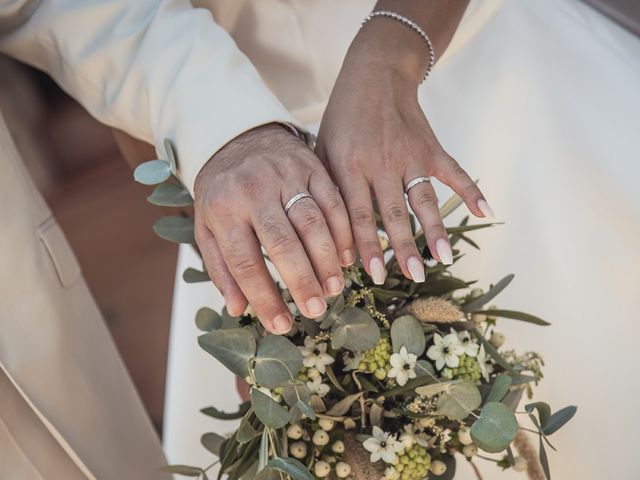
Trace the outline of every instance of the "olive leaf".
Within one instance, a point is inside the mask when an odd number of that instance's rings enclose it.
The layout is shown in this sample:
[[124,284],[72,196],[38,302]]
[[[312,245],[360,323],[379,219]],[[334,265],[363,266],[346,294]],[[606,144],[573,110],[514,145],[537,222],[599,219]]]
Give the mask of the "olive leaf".
[[479,390],[475,384],[468,382],[463,382],[457,383],[453,382],[439,397],[437,403],[436,413],[456,420],[463,420],[474,410],[480,406],[481,402],[481,395]]
[[199,345],[218,360],[234,374],[243,378],[247,377],[249,373],[248,365],[250,359],[254,356],[256,348],[256,342],[254,337],[248,329],[240,328],[234,328],[230,329],[218,330],[201,335],[198,339]]
[[168,473],[191,477],[200,477],[204,472],[201,468],[184,465],[169,465],[158,468],[160,469],[158,470]]
[[193,200],[189,192],[181,184],[167,183],[162,183],[155,188],[151,195],[146,198],[151,203],[158,206],[177,207],[185,207],[193,204]]
[[284,426],[288,423],[289,416],[289,412],[277,402],[268,395],[256,388],[252,388],[250,393],[251,399],[251,404],[257,418],[267,427],[280,428]]
[[403,346],[406,348],[408,353],[419,356],[424,352],[426,345],[426,340],[421,323],[417,319],[410,315],[404,315],[394,320],[391,326],[390,333],[394,352],[399,352]]
[[262,471],[266,466],[268,462],[269,452],[269,444],[268,446],[270,430],[269,427],[265,427],[262,433],[260,444],[259,453],[259,457],[257,471],[258,472]]
[[239,405],[238,411],[234,412],[224,412],[214,407],[207,407],[200,410],[200,412],[204,414],[213,418],[224,420],[238,419],[243,417],[248,411],[250,407],[250,402],[246,401]]
[[458,195],[454,193],[451,197],[446,200],[440,208],[440,215],[442,219],[443,219],[449,215],[459,207],[465,201]]
[[236,433],[236,439],[238,443],[243,444],[247,443],[257,437],[261,433],[255,429],[252,424],[252,419],[256,419],[253,411],[249,410],[245,416],[242,419]]
[[194,228],[194,222],[192,218],[177,216],[166,216],[158,219],[153,225],[153,229],[157,235],[166,240],[176,243],[184,243],[191,244],[195,243]]
[[[374,347],[380,338],[380,330],[376,322],[369,314],[364,311],[354,307],[346,307],[334,322],[332,328],[332,334],[336,334],[340,336],[340,340],[345,342],[339,347],[335,346],[332,338],[332,346],[335,348],[345,348],[351,351],[363,351]],[[346,340],[343,334],[346,333]]]
[[332,406],[327,412],[327,415],[334,416],[342,416],[348,413],[352,406],[354,402],[358,400],[363,394],[361,391],[360,393],[352,394],[345,397]]
[[210,308],[206,307],[202,307],[196,314],[195,322],[198,329],[203,331],[208,332],[219,329],[222,325],[222,319],[219,314]]
[[574,416],[577,411],[577,406],[568,406],[552,414],[549,418],[545,426],[543,426],[543,433],[548,436],[553,434],[563,426]]
[[513,273],[505,277],[492,287],[484,294],[469,301],[461,307],[462,311],[466,313],[475,311],[492,300],[508,286],[514,278]]
[[504,404],[496,402],[491,402],[486,404],[482,409],[480,415],[471,428],[471,435],[475,443],[483,450],[490,453],[497,453],[508,447],[515,437],[517,432],[518,426],[516,418],[512,410]]
[[134,171],[134,179],[138,182],[147,185],[154,185],[162,183],[170,177],[172,173],[171,170],[171,166],[169,162],[165,160],[152,160],[140,164]]
[[280,384],[279,386],[282,390],[282,396],[287,404],[291,406],[295,405],[299,401],[308,402],[311,396],[311,392],[305,383],[299,380],[289,380]]
[[209,451],[214,454],[219,456],[221,447],[225,439],[225,438],[215,433],[211,432],[202,435],[201,440],[201,444]]
[[193,283],[206,282],[210,281],[210,277],[206,271],[201,271],[190,267],[185,269],[182,276],[183,280],[187,283]]
[[514,319],[541,326],[548,326],[552,324],[540,318],[533,315],[522,312],[510,310],[492,309],[487,310],[481,310],[472,312],[475,314],[480,314],[495,317]]
[[289,340],[283,336],[273,335],[269,335],[259,340],[256,356],[254,360],[254,370],[257,384],[269,388],[274,388],[287,379],[294,379],[297,375],[303,365],[303,360],[302,355],[297,347]]
[[306,467],[300,462],[292,458],[276,457],[267,464],[267,468],[276,469],[288,475],[293,479],[298,480],[314,480],[314,478]]

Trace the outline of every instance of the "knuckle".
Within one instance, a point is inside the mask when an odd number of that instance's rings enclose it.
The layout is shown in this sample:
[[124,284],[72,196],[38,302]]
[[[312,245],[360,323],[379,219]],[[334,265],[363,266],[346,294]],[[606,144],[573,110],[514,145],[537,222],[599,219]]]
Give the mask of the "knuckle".
[[373,211],[370,207],[364,206],[360,206],[352,209],[351,212],[351,219],[354,225],[358,227],[365,227],[370,226],[375,224],[375,216]]
[[258,262],[255,258],[244,256],[237,255],[237,256],[234,255],[229,259],[230,265],[232,269],[235,273],[237,277],[241,279],[253,277],[257,272],[259,268]]
[[300,231],[300,235],[307,236],[319,230],[322,226],[324,222],[324,218],[319,210],[315,205],[302,208],[302,204],[297,221],[295,219],[294,223]]
[[[240,173],[236,181],[236,185],[240,192],[238,193],[248,198],[254,198],[262,189],[262,179],[257,175],[253,173]],[[226,199],[222,201],[226,201]]]
[[343,203],[342,198],[335,187],[332,187],[326,197],[325,203],[327,211],[334,212],[342,210]]
[[401,223],[405,222],[408,218],[408,213],[406,207],[403,205],[395,204],[391,204],[386,208],[384,217],[386,221],[392,224]]
[[419,190],[415,193],[414,202],[419,207],[430,207],[437,204],[437,200],[435,192],[430,189],[423,188]]
[[296,278],[295,283],[296,287],[295,288],[302,295],[306,296],[310,296],[314,295],[317,289],[317,280],[314,274],[308,273],[303,273]]

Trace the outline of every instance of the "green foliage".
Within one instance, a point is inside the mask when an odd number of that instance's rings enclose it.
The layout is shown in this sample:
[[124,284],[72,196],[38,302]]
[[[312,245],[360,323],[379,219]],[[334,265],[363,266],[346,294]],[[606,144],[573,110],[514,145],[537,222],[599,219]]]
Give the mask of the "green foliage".
[[211,280],[207,272],[194,269],[195,268],[187,268],[182,274],[183,280],[187,283],[193,283],[208,282]]
[[248,412],[250,406],[250,402],[243,402],[239,407],[238,411],[229,413],[221,411],[212,406],[202,409],[201,412],[202,413],[213,418],[224,420],[229,420],[241,418]]
[[511,387],[512,380],[510,376],[502,374],[504,375],[499,375],[495,378],[494,383],[486,400],[486,403],[495,402],[500,402],[505,396],[509,390],[510,385]]
[[498,282],[496,285],[491,287],[486,293],[463,304],[461,308],[466,313],[475,311],[491,301],[509,285],[514,278],[514,274],[510,274]]
[[541,326],[548,326],[551,324],[536,316],[521,312],[509,310],[492,309],[490,310],[486,310],[474,311],[473,313],[479,314],[483,314],[489,316],[506,318],[518,320],[534,324]]
[[245,378],[249,375],[249,360],[255,355],[256,343],[254,336],[246,328],[236,328],[232,329],[218,330],[201,335],[198,339],[199,345],[218,360],[236,375]]
[[275,388],[281,383],[289,379],[294,379],[302,367],[302,355],[296,346],[289,340],[282,336],[270,335],[261,339],[258,344],[257,352],[254,362],[254,371],[256,380],[258,385],[270,388]]
[[162,183],[172,175],[170,163],[165,160],[153,160],[140,164],[134,171],[134,179],[138,182],[147,185],[154,185]]
[[476,385],[468,382],[450,382],[448,388],[439,396],[437,404],[436,414],[441,415],[458,420],[463,420],[474,410],[480,406],[481,402],[481,395]]
[[332,335],[333,333],[332,346],[335,349],[344,348],[354,352],[367,350],[373,347],[380,338],[380,329],[373,318],[369,314],[362,310],[354,307],[346,307],[332,325]]
[[256,388],[252,388],[250,393],[251,399],[251,404],[257,418],[267,427],[278,428],[284,427],[288,423],[289,417],[289,412],[277,402],[268,395]]
[[177,216],[166,216],[160,218],[154,223],[153,228],[157,235],[166,240],[177,243],[195,244],[194,228],[194,223],[192,218]]
[[479,417],[473,424],[471,428],[471,436],[478,447],[489,453],[497,453],[508,447],[515,437],[517,432],[518,426],[516,418],[511,409],[501,403],[495,402],[488,402],[482,409]]
[[186,207],[193,204],[193,200],[189,192],[181,184],[169,183],[162,183],[156,187],[151,195],[146,198],[150,203],[158,206],[173,207]]
[[426,341],[422,325],[419,321],[412,316],[408,315],[403,315],[393,321],[390,331],[393,349],[394,352],[399,352],[403,346],[410,353],[419,356],[425,351]]
[[169,465],[160,468],[159,470],[163,472],[184,476],[191,477],[199,477],[205,472],[201,468],[184,465]]
[[199,329],[203,331],[208,332],[219,329],[222,325],[223,321],[219,314],[210,308],[206,307],[202,307],[196,314],[196,320],[195,318],[196,325]]

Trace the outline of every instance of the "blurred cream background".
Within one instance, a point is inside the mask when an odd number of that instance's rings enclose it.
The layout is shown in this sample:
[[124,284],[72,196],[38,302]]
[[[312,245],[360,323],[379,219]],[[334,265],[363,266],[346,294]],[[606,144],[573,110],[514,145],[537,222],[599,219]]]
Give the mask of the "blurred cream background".
[[[573,0],[480,0],[473,2],[450,48],[420,92],[420,101],[443,145],[480,183],[503,225],[473,235],[483,251],[471,251],[455,268],[464,279],[477,278],[482,288],[510,273],[517,274],[514,283],[497,299],[502,307],[531,311],[554,323],[547,329],[504,319],[498,324],[513,348],[538,350],[547,361],[546,376],[536,394],[557,409],[573,403],[579,406],[577,417],[551,439],[560,452],[549,454],[554,478],[598,479],[604,477],[628,480],[637,478],[635,454],[640,425],[636,418],[640,392],[633,379],[640,373],[636,359],[640,302],[640,278],[635,270],[640,266],[640,186],[640,135],[640,40],[586,5]],[[198,444],[201,432],[233,430],[234,424],[212,421],[197,412],[209,404],[231,411],[238,404],[232,377],[196,346],[195,312],[202,304],[221,309],[222,299],[210,285],[184,285],[179,274],[185,266],[202,267],[190,248],[181,248],[174,300],[165,419],[165,445],[172,462],[207,465],[211,458]],[[276,83],[276,74],[294,73],[306,65],[295,49],[283,64],[277,62],[278,39],[270,37],[239,10],[227,20],[230,30],[270,84]],[[335,66],[322,70],[328,51],[316,52],[327,35],[308,27],[304,39],[316,75],[307,91],[286,83],[275,89],[307,125],[316,123]],[[348,9],[349,37],[372,2],[357,2],[358,8]],[[526,475],[509,472],[500,477],[493,466],[480,460],[476,462],[488,478],[524,479]],[[281,2],[260,2],[244,9],[256,14]],[[342,30],[336,29],[326,41],[340,46]],[[459,462],[462,478],[474,478],[463,460]],[[343,22],[345,17],[329,12],[332,20]],[[455,224],[464,213],[460,211],[448,221]],[[247,25],[252,25],[248,38],[241,35]],[[441,200],[450,194],[439,188]],[[226,2],[212,2],[214,8]]]

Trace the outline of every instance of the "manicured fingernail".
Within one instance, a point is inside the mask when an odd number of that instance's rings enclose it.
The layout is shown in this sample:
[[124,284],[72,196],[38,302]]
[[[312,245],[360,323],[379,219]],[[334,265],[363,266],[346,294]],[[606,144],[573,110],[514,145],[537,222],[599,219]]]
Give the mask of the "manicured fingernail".
[[451,248],[447,240],[441,238],[436,241],[436,251],[440,259],[442,264],[447,265],[451,265],[453,262],[453,256]]
[[325,312],[326,308],[326,301],[325,301],[319,297],[313,297],[306,302],[306,307],[308,311],[313,317],[317,317],[321,315]]
[[348,266],[352,265],[355,261],[355,254],[353,250],[351,249],[347,249],[343,251],[341,255],[341,259],[343,266]]
[[279,314],[273,319],[273,323],[274,333],[281,334],[285,334],[291,329],[292,321],[290,317],[284,314]]
[[419,283],[423,283],[425,280],[425,272],[424,265],[422,261],[416,257],[410,257],[407,261],[407,268],[414,282]]
[[332,297],[338,295],[343,289],[343,280],[342,276],[333,276],[328,278],[325,283],[325,287],[327,295]]
[[477,205],[479,209],[483,214],[485,218],[495,218],[495,215],[492,209],[489,205],[486,200],[482,199],[478,200]]
[[377,257],[375,257],[370,260],[369,265],[370,275],[373,280],[374,284],[379,285],[384,284],[386,275],[385,268],[383,263],[381,259]]

